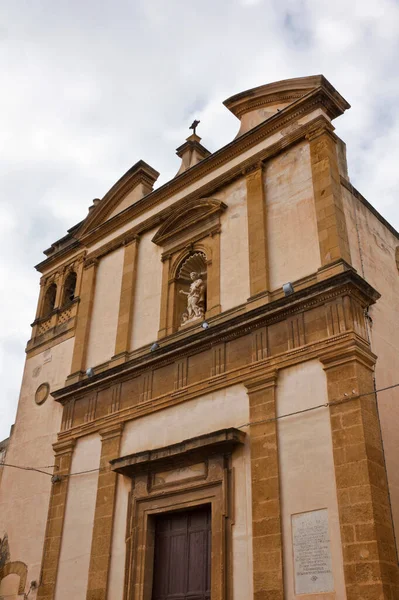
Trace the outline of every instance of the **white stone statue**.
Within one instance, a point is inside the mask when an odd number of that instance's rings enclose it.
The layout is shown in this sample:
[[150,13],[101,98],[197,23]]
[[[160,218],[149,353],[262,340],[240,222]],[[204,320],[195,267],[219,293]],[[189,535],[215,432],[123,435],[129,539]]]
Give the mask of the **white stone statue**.
[[187,309],[183,314],[181,320],[181,325],[197,319],[205,319],[205,284],[200,274],[196,272],[189,273],[192,281],[188,293],[180,289],[180,293],[187,296]]

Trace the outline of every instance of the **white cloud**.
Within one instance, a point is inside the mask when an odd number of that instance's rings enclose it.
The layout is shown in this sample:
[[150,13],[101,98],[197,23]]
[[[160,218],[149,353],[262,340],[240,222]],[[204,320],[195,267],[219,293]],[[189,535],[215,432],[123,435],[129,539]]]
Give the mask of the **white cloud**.
[[224,98],[245,89],[283,78],[323,73],[352,105],[352,110],[336,121],[337,132],[347,143],[350,172],[354,185],[398,228],[399,214],[396,197],[399,180],[399,119],[395,113],[399,97],[399,80],[396,61],[399,43],[399,4],[394,0],[335,0],[333,4],[314,0],[254,0],[189,2],[154,0],[120,0],[117,4],[103,0],[88,0],[78,3],[65,0],[23,3],[6,0],[0,4],[0,67],[2,74],[2,92],[0,98],[0,274],[7,292],[0,295],[3,321],[0,343],[0,373],[5,391],[0,406],[0,439],[6,436],[14,417],[30,322],[34,319],[39,279],[32,266],[43,258],[41,252],[86,214],[93,197],[100,197],[140,157],[161,171],[160,184],[175,174],[180,163],[174,152],[188,134],[188,127],[194,117],[202,119],[198,132],[211,152],[235,138],[239,123],[221,104]]

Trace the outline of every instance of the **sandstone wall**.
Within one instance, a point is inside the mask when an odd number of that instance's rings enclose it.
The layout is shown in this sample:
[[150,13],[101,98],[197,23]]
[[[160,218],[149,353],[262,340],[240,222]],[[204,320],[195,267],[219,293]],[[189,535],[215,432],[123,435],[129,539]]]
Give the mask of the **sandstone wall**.
[[[353,264],[357,271],[381,294],[381,298],[370,309],[369,332],[372,351],[378,356],[375,374],[377,390],[399,383],[399,274],[395,258],[396,249],[399,245],[399,239],[357,198],[346,188],[342,186],[345,205],[345,209]],[[378,394],[379,411],[394,521],[397,540],[399,537],[399,438],[397,425],[399,421],[399,387]]]
[[[56,441],[61,422],[62,406],[54,402],[50,395],[40,407],[35,402],[35,393],[40,384],[48,382],[52,391],[63,386],[70,369],[74,340],[70,339],[54,347],[27,360],[25,365],[16,421],[7,454],[7,464],[40,468],[54,465],[54,458],[52,443]],[[27,581],[39,580],[51,485],[51,477],[41,473],[5,467],[3,472],[0,490],[0,539],[7,531],[10,547],[11,561],[22,561],[28,566]],[[53,468],[43,469],[52,474]]]

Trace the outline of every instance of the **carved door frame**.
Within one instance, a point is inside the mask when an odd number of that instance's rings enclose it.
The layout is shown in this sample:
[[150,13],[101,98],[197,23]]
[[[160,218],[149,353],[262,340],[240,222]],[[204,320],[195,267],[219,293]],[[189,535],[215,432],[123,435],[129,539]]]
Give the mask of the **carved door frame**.
[[127,528],[124,600],[151,600],[152,590],[155,540],[155,519],[157,515],[209,505],[211,510],[211,600],[230,600],[232,592],[231,556],[231,528],[233,521],[233,488],[231,466],[231,454],[234,448],[244,442],[245,433],[233,428],[208,434],[171,446],[116,459],[110,462],[113,470],[132,478],[132,488],[130,496]]

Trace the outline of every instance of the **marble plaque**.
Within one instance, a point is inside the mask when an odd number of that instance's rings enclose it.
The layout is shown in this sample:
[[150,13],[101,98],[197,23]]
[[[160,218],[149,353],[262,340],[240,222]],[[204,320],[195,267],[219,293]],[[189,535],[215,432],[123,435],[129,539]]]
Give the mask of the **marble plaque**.
[[328,592],[334,591],[334,584],[328,522],[328,509],[323,509],[299,514],[292,516],[292,530],[294,555],[295,587],[296,594],[306,594]]
[[152,478],[152,488],[176,484],[189,479],[189,480],[207,477],[206,476],[207,471],[205,463],[198,463],[196,464],[162,472],[155,473]]

